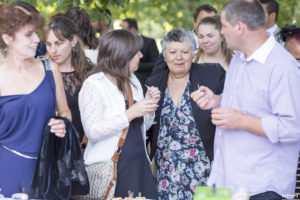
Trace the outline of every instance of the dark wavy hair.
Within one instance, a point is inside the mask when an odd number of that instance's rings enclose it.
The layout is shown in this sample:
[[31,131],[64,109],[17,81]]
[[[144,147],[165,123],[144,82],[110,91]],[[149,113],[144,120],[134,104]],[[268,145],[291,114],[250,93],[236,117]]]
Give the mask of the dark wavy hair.
[[128,31],[124,30],[115,30],[110,32],[106,33],[101,37],[99,45],[99,51],[98,56],[97,65],[94,69],[90,74],[101,72],[107,73],[116,79],[118,89],[125,95],[125,82],[130,80],[130,74],[129,65],[131,60],[142,47],[143,45],[143,39],[139,36],[133,34]]
[[266,4],[266,11],[268,12],[268,16],[269,15],[274,12],[275,12],[276,15],[275,20],[277,22],[279,11],[279,4],[275,1],[277,0],[260,0],[258,1],[262,4]]
[[[72,41],[77,32],[77,31],[76,27],[72,21],[67,18],[63,16],[58,15],[51,18],[45,29],[44,36],[45,42],[47,38],[50,31],[52,30],[55,35],[58,39],[62,41],[67,40]],[[81,85],[84,79],[84,78],[89,70],[92,68],[93,64],[86,57],[83,50],[83,45],[79,37],[77,44],[72,48],[71,53],[71,63],[73,67],[74,65],[75,71],[75,78]]]
[[89,47],[89,49],[96,49],[98,46],[98,40],[95,36],[95,32],[90,22],[90,17],[86,11],[82,8],[78,7],[72,7],[74,8],[70,8],[65,14],[66,17],[72,21],[77,28],[78,32],[77,34],[81,39],[85,45]]
[[202,11],[204,11],[208,13],[214,12],[213,13],[217,14],[217,10],[212,6],[208,4],[204,4],[202,5],[201,5],[195,9],[193,16],[194,23],[195,21],[196,23],[199,13]]
[[[31,24],[35,26],[37,30],[42,30],[42,28],[44,24],[44,18],[37,12],[31,12],[28,10],[18,5],[2,3],[0,6],[0,35],[1,37],[4,34],[14,37],[16,32],[22,27],[28,24]],[[3,40],[0,36],[0,47],[1,51],[5,56],[5,50],[7,46]]]

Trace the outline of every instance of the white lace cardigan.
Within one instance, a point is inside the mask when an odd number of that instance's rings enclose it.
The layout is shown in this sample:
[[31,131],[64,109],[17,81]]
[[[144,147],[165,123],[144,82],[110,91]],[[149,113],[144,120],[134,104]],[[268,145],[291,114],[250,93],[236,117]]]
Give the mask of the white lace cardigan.
[[[100,72],[89,76],[84,82],[79,94],[79,106],[82,123],[85,133],[88,139],[88,143],[84,155],[85,164],[88,165],[110,159],[115,151],[122,132],[129,124],[127,116],[125,114],[125,100],[123,95],[113,83],[108,78],[104,73]],[[142,88],[140,83],[134,74],[131,74],[131,81],[133,85],[131,85],[134,100],[139,101],[144,98]],[[146,148],[146,131],[152,124],[154,120],[154,115],[145,115],[143,124],[141,127],[144,140],[145,152],[150,163]]]

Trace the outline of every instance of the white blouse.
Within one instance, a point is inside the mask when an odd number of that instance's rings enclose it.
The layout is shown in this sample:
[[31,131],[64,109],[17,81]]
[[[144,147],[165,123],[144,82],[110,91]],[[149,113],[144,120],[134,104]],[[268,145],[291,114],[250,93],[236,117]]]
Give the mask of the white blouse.
[[[79,94],[79,106],[82,124],[86,135],[88,139],[88,143],[84,155],[84,160],[86,165],[109,160],[113,155],[117,147],[118,142],[124,128],[128,127],[129,124],[128,119],[125,113],[126,108],[124,96],[114,84],[109,79],[103,72],[90,75],[84,82]],[[142,88],[140,83],[134,74],[132,72],[131,76],[133,99],[138,102],[144,98]],[[145,152],[150,163],[146,148],[146,130],[151,126],[154,121],[154,115],[144,115],[144,123],[141,127],[144,140]]]

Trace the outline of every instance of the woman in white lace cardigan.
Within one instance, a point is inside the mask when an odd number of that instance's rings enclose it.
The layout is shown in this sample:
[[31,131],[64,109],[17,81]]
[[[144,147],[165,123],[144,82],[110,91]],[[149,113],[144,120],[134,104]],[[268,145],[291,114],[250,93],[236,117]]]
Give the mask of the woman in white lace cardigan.
[[[100,40],[98,62],[96,67],[88,78],[84,82],[79,95],[79,105],[83,127],[88,140],[88,143],[84,155],[85,164],[89,165],[107,160],[111,158],[116,149],[119,138],[124,128],[129,126],[129,130],[121,153],[117,167],[117,182],[115,196],[122,197],[128,196],[129,190],[136,195],[140,192],[148,198],[157,199],[157,194],[155,185],[150,168],[150,160],[147,153],[145,141],[146,137],[145,131],[153,124],[154,117],[154,113],[158,106],[157,103],[160,98],[160,91],[155,87],[149,87],[144,99],[142,88],[138,80],[133,73],[138,67],[139,60],[142,56],[140,50],[142,46],[142,39],[138,36],[136,36],[127,31],[121,30],[116,30],[103,35]],[[129,80],[133,96],[134,103],[132,107],[128,108],[126,81]]]

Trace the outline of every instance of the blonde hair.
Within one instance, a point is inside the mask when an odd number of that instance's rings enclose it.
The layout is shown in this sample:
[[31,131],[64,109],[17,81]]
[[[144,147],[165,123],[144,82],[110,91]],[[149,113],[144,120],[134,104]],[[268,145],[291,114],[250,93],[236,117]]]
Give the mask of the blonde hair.
[[[216,15],[215,16],[211,16],[203,18],[198,24],[197,27],[196,31],[198,34],[198,30],[200,26],[201,25],[205,24],[214,25],[217,31],[221,32],[221,25],[220,16]],[[221,44],[221,47],[222,53],[224,56],[227,64],[229,65],[230,62],[232,58],[232,52],[229,48],[228,50],[225,40],[223,40]],[[194,62],[198,63],[201,56],[203,52],[204,51],[200,48],[199,48],[196,53]]]

